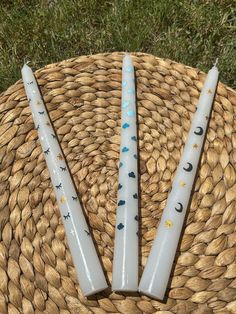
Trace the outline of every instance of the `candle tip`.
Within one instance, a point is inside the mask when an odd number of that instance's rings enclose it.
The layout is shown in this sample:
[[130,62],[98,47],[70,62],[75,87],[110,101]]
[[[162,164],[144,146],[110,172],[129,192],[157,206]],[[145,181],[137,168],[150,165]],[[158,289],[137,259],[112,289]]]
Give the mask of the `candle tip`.
[[31,62],[31,61],[25,58],[24,59],[23,68],[28,66]]
[[218,58],[216,58],[215,63],[214,62],[213,66],[217,67],[218,63]]

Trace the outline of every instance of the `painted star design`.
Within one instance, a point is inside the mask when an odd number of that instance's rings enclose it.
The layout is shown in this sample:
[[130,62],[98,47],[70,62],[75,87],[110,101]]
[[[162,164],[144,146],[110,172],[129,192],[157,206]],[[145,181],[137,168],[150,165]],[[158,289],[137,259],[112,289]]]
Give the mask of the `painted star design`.
[[180,181],[180,186],[182,187],[186,186],[186,183],[184,181]]
[[63,160],[64,159],[61,153],[60,152],[57,156],[57,157],[59,160]]
[[42,105],[42,101],[40,100],[38,100],[36,104],[37,105]]
[[173,227],[173,222],[170,220],[166,220],[165,222],[165,226],[169,229]]
[[193,147],[195,149],[199,148],[198,147],[198,144],[194,144]]
[[60,201],[62,204],[65,203],[66,200],[64,196],[63,195],[60,199]]
[[205,116],[206,121],[210,118],[207,116]]
[[207,93],[210,94],[212,94],[212,90],[210,89],[208,89]]
[[47,126],[51,127],[51,125],[49,121],[47,121],[46,124]]

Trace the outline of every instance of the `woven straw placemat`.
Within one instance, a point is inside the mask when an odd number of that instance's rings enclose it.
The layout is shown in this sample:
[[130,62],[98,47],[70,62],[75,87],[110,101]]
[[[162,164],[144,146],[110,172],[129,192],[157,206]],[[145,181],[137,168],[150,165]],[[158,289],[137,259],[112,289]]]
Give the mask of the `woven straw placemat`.
[[[236,241],[235,223],[236,213],[236,174],[235,170],[236,152],[235,116],[236,112],[236,92],[220,83],[218,87],[203,153],[192,199],[166,298],[163,303],[138,294],[112,293],[110,289],[87,299],[82,295],[78,285],[70,253],[66,244],[64,230],[43,155],[34,126],[22,82],[18,81],[0,96],[0,160],[0,313],[63,313],[94,313],[98,314],[113,313],[137,314],[142,313],[236,313],[235,289],[236,283],[235,245]],[[122,52],[80,57],[49,65],[35,72],[44,99],[80,196],[85,211],[109,282],[111,281],[116,202],[119,149]],[[140,273],[145,264],[154,238],[156,227],[161,216],[186,137],[205,77],[204,73],[190,67],[142,53],[135,53],[133,57],[136,72],[137,88],[140,164],[140,209],[141,213],[140,232]]]

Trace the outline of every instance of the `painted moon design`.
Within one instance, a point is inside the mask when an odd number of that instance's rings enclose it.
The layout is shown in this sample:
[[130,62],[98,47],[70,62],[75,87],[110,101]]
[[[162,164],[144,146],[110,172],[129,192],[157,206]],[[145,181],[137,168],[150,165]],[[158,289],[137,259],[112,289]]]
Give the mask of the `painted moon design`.
[[183,211],[183,207],[182,203],[178,202],[177,205],[178,203],[179,207],[175,207],[175,210],[180,213]]
[[198,135],[202,135],[203,133],[204,132],[202,127],[198,126],[196,129],[196,131],[194,131],[194,134]]
[[184,170],[188,172],[191,172],[193,168],[192,164],[188,162],[187,163],[188,167],[183,167]]

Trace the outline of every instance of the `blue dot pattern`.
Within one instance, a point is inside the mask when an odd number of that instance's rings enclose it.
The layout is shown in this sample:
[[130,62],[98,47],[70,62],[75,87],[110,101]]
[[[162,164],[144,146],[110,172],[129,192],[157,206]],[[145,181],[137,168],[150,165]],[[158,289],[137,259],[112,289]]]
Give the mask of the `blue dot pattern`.
[[119,182],[118,186],[118,190],[122,188],[122,186]]
[[122,108],[127,108],[129,105],[129,101],[124,101],[122,104]]
[[118,207],[119,206],[125,205],[125,201],[124,200],[120,200],[118,203]]
[[131,126],[127,123],[124,123],[122,127],[124,129],[129,128]]
[[129,150],[129,148],[125,147],[123,147],[122,150],[122,152],[128,152]]
[[134,89],[132,88],[128,88],[127,93],[129,94],[133,94],[134,93]]
[[133,72],[133,68],[131,66],[127,66],[125,69],[125,72],[129,72],[129,73]]
[[124,227],[125,226],[121,223],[119,223],[117,227],[118,230],[122,230]]
[[127,110],[127,115],[130,117],[135,116],[135,112],[133,110],[129,110],[128,112]]

